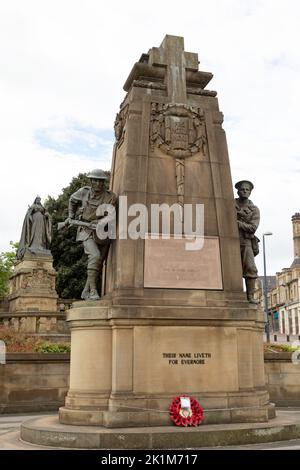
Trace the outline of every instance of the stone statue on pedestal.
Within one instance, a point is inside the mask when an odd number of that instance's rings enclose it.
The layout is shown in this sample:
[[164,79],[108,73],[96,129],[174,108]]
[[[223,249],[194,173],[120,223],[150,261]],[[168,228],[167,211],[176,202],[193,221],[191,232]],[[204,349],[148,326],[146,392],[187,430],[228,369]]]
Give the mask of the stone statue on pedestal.
[[247,298],[250,303],[256,304],[258,303],[254,298],[255,282],[258,274],[254,258],[259,252],[258,239],[255,235],[257,229],[260,221],[260,215],[258,207],[253,204],[249,199],[251,193],[254,187],[250,181],[242,180],[235,185],[239,197],[235,199],[240,240],[241,253],[243,273],[243,277],[245,278],[246,286]]
[[50,248],[51,238],[51,219],[49,214],[41,203],[41,199],[38,195],[34,201],[34,202],[29,208],[24,219],[19,247],[17,253],[17,257],[20,261],[24,256],[24,255],[27,250],[30,254],[43,255],[51,255],[49,248]]
[[62,316],[58,311],[57,306],[57,300],[58,296],[55,289],[56,272],[53,267],[53,260],[50,249],[51,237],[51,219],[49,214],[41,202],[41,198],[38,195],[31,206],[29,206],[24,219],[21,236],[17,253],[17,261],[10,277],[9,314],[10,317],[8,325],[13,326],[16,331],[33,334],[46,333],[58,333],[61,324]]

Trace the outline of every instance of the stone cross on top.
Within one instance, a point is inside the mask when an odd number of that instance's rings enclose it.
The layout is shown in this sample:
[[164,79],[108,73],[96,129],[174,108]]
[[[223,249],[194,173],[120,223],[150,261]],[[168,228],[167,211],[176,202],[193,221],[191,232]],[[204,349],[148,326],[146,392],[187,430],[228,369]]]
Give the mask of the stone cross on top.
[[179,104],[183,104],[187,102],[186,85],[186,70],[197,72],[198,70],[198,54],[184,51],[184,38],[176,36],[166,35],[159,49],[155,47],[149,50],[149,64],[168,67],[167,68],[166,74],[167,78],[166,84],[170,101]]

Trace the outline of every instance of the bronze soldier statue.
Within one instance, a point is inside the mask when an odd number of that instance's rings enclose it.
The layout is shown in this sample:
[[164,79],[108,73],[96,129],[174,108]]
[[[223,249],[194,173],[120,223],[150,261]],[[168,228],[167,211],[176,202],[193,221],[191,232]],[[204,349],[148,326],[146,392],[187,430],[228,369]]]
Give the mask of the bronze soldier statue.
[[249,199],[249,198],[254,186],[250,181],[244,180],[237,182],[234,188],[238,189],[237,193],[239,197],[235,199],[237,215],[237,221],[239,230],[243,276],[245,278],[246,286],[247,298],[250,303],[258,304],[258,302],[254,298],[255,284],[258,274],[254,258],[259,253],[258,238],[254,235],[257,229],[260,221],[260,213],[258,207],[253,204]]
[[[67,225],[78,225],[76,241],[83,241],[84,250],[88,257],[87,274],[87,281],[81,296],[83,299],[96,300],[100,299],[97,287],[97,281],[104,261],[108,253],[110,238],[98,239],[96,231],[97,225],[100,221],[105,224],[107,217],[107,212],[101,208],[108,206],[116,206],[117,202],[117,196],[111,191],[105,189],[104,185],[107,178],[103,170],[96,169],[87,175],[89,176],[91,185],[83,187],[72,194],[69,200],[69,215],[65,222],[60,226]],[[74,220],[77,211],[79,220]]]

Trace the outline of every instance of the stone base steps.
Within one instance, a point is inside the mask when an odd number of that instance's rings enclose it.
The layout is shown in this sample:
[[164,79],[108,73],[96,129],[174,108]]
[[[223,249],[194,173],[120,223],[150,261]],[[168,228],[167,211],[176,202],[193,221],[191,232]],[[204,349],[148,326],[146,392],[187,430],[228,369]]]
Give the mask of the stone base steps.
[[204,425],[194,428],[180,428],[175,426],[163,427],[126,428],[110,429],[92,426],[73,426],[60,424],[57,416],[45,416],[24,422],[21,427],[21,440],[27,443],[58,448],[91,449],[191,449],[266,443],[300,438],[300,412],[278,411],[278,417],[267,423],[215,425]]

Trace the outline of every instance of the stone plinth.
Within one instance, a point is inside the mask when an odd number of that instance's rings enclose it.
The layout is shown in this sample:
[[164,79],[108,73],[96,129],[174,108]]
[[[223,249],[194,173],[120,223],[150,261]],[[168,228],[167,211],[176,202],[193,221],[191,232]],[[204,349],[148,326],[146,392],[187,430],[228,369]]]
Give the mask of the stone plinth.
[[[43,416],[25,421],[21,427],[21,440],[31,443],[57,448],[61,447],[77,449],[131,449],[168,449],[195,449],[211,447],[215,449],[222,446],[245,445],[299,439],[300,435],[300,420],[299,411],[291,412],[282,410],[278,412],[278,417],[268,423],[231,424],[213,425],[185,428],[173,427],[156,427],[108,429],[92,426],[88,427],[61,425],[56,416]],[[1,448],[12,448],[11,438],[5,446],[8,434],[1,438]],[[291,445],[287,442],[286,446]]]
[[32,255],[27,252],[22,260],[17,263],[10,279],[9,312],[5,316],[4,324],[7,324],[17,330],[27,333],[45,333],[58,331],[58,319],[63,320],[64,316],[58,312],[57,303],[58,296],[55,289],[55,285],[56,273],[53,267],[53,259],[51,255]]
[[60,422],[65,424],[88,425],[101,425],[106,427],[139,426],[165,426],[171,424],[168,409],[171,399],[178,395],[187,394],[196,398],[205,410],[206,423],[253,422],[267,421],[270,412],[268,395],[265,384],[262,341],[263,316],[261,311],[241,300],[234,307],[212,308],[209,304],[209,295],[203,297],[203,307],[190,307],[180,306],[168,308],[160,306],[145,307],[132,305],[117,308],[97,302],[76,302],[68,313],[72,340],[70,387],[64,408],[60,408]]

